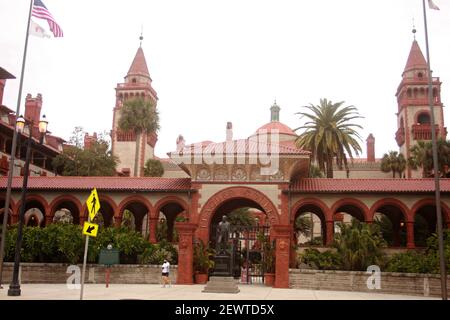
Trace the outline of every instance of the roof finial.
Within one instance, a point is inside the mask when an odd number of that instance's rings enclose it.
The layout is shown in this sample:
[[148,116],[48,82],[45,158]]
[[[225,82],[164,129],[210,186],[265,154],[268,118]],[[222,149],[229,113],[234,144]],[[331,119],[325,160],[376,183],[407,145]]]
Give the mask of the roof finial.
[[141,34],[139,38],[140,40],[140,47],[142,47],[142,42],[144,38],[143,37],[143,26],[141,23]]
[[413,32],[414,40],[416,40],[416,35],[417,29],[416,31],[415,25],[414,16],[412,19],[413,25],[412,34]]

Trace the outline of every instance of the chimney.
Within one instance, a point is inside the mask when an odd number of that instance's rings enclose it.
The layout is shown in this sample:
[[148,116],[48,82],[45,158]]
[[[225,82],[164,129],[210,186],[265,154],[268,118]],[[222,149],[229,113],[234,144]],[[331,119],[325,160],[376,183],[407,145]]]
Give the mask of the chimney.
[[4,89],[6,82],[6,80],[4,79],[0,79],[0,105],[3,105],[3,97]]
[[180,134],[177,139],[176,142],[176,148],[177,152],[179,152],[183,150],[185,146],[185,142],[184,137]]
[[27,94],[26,98],[25,107],[25,119],[33,121],[37,127],[40,119],[41,110],[42,106],[42,95],[38,94],[36,98],[32,98],[31,94]]
[[232,126],[232,122],[227,122],[226,131],[226,141],[228,142],[233,140],[233,133]]
[[371,134],[370,133],[367,139],[366,138],[367,146],[367,162],[375,162],[375,139],[373,135]]

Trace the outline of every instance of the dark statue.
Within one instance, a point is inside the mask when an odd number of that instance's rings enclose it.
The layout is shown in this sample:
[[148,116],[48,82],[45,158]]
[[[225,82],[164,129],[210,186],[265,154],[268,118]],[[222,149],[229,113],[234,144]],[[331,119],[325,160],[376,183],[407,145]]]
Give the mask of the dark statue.
[[223,215],[222,220],[218,225],[217,227],[216,242],[216,249],[217,253],[226,253],[226,251],[228,244],[230,229],[230,224],[227,220],[227,216]]

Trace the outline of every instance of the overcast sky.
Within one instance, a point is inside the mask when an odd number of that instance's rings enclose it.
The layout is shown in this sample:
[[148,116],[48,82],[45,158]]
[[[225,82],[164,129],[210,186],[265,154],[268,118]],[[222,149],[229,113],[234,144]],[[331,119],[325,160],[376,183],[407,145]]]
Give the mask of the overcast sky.
[[[395,140],[397,103],[395,96],[413,39],[411,31],[414,17],[417,30],[417,39],[425,55],[425,43],[421,0],[294,0],[290,1],[242,0],[158,0],[104,0],[86,1],[43,0],[64,31],[64,38],[44,39],[30,36],[23,95],[43,93],[43,111],[50,121],[49,128],[53,134],[68,139],[75,126],[81,126],[90,133],[111,130],[116,84],[123,81],[138,47],[141,24],[144,30],[143,46],[154,87],[159,97],[158,108],[161,115],[161,128],[155,154],[161,157],[175,148],[176,137],[181,133],[189,143],[205,140],[224,141],[227,120],[233,122],[234,138],[246,138],[271,119],[269,109],[275,98],[281,109],[281,121],[294,128],[303,124],[294,113],[309,103],[317,104],[322,97],[356,106],[365,118],[361,122],[364,128],[361,132],[365,157],[365,139],[370,132],[376,137],[376,155],[380,158],[385,151],[398,149]],[[0,65],[19,78],[22,59],[29,0],[0,0]],[[442,101],[448,105],[450,94],[450,5],[448,0],[434,0],[441,10],[428,12],[432,70],[442,81]],[[4,105],[16,110],[19,79],[8,81],[5,90]],[[450,113],[445,110],[445,122],[450,123]]]

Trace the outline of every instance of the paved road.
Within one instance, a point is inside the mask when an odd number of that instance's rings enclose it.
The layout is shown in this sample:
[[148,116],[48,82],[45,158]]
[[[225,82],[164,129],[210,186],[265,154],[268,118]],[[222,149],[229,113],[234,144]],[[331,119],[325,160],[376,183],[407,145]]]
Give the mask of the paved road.
[[[163,288],[159,285],[133,285],[112,284],[109,288],[105,288],[105,284],[86,284],[84,290],[84,298],[87,300],[113,300],[128,299],[151,300],[395,300],[438,299],[426,297],[370,293],[354,292],[332,291],[324,291],[293,289],[276,289],[264,286],[252,286],[240,285],[240,293],[236,294],[225,294],[201,293],[205,285],[174,285],[170,287]],[[69,290],[65,284],[25,284],[21,286],[22,294],[20,297],[7,297],[8,285],[4,285],[4,289],[0,289],[0,300],[12,299],[33,300],[79,300],[80,290]]]

